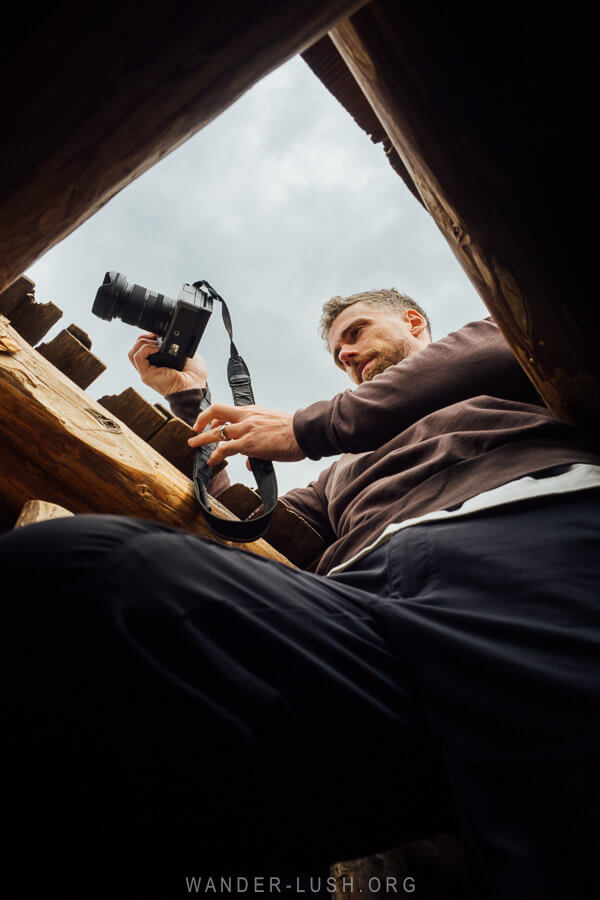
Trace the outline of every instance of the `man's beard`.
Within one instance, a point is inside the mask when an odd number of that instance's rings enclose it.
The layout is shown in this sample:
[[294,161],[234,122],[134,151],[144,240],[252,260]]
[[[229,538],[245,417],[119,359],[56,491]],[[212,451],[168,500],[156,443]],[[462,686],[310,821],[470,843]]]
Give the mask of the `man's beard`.
[[407,341],[400,339],[392,346],[389,345],[378,351],[367,364],[366,371],[362,372],[361,382],[371,381],[377,375],[382,373],[389,367],[398,363],[407,358],[410,354],[410,347]]

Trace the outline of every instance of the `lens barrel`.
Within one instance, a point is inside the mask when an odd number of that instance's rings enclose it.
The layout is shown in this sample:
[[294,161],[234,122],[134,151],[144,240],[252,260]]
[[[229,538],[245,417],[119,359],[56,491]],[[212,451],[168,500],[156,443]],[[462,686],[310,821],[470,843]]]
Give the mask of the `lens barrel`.
[[130,284],[122,273],[111,271],[105,274],[103,283],[97,292],[91,311],[99,317],[108,321],[116,318],[162,337],[166,334],[171,315],[175,307],[175,301],[161,294],[153,292],[137,284]]

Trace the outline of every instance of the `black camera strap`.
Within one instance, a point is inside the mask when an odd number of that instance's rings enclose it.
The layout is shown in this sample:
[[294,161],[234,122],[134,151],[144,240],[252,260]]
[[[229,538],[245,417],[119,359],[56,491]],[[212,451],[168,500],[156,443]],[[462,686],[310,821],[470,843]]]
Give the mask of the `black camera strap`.
[[[214,470],[206,462],[216,448],[216,443],[211,443],[197,448],[195,453],[193,477],[195,492],[205,519],[218,536],[225,539],[243,543],[256,540],[264,534],[268,527],[272,514],[277,502],[277,484],[273,466],[270,461],[253,458],[249,460],[263,506],[264,511],[261,515],[246,521],[235,521],[224,519],[211,512],[208,488]],[[192,286],[209,293],[213,300],[218,300],[221,304],[223,322],[230,339],[230,356],[227,369],[227,375],[235,406],[243,406],[255,404],[249,371],[243,359],[239,354],[233,339],[231,318],[226,303],[207,281],[198,281]],[[210,423],[205,430],[210,429]]]

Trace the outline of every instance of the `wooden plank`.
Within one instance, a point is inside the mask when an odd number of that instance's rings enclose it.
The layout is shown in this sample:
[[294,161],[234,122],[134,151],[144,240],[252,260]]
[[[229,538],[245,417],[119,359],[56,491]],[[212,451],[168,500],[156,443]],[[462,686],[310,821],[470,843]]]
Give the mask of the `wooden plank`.
[[155,403],[154,408],[168,420],[173,419],[173,414],[170,408],[160,403]]
[[166,424],[168,417],[162,412],[138,394],[133,388],[129,387],[117,395],[106,395],[100,398],[98,402],[111,412],[144,440],[148,440]]
[[[597,351],[600,311],[583,261],[593,257],[581,244],[591,223],[583,160],[589,141],[589,109],[595,106],[594,52],[586,22],[578,16],[541,19],[532,9],[495,8],[494,25],[484,42],[472,40],[470,12],[463,8],[436,8],[434,16],[426,4],[400,4],[390,0],[376,0],[331,31],[332,40],[366,96],[401,157],[434,220],[504,334],[515,355],[552,411],[560,418],[581,425],[597,437],[600,407],[600,355]],[[566,49],[557,68],[553,46]],[[569,177],[571,172],[582,172],[580,184]]]
[[29,294],[34,294],[35,290],[35,283],[25,275],[20,275],[13,283],[0,293],[0,314],[8,316],[17,304]]
[[[106,365],[91,352],[85,344],[80,341],[71,330],[77,326],[71,326],[63,330],[49,343],[40,345],[37,349],[39,353],[80,387],[85,389],[106,370]],[[88,336],[80,329],[76,329],[83,335],[85,340]]]
[[[20,348],[14,353],[0,353],[0,506],[11,507],[16,515],[30,497],[41,497],[75,512],[113,513],[150,519],[202,536],[217,540],[203,518],[196,501],[191,481],[122,423],[109,417],[105,408],[93,400],[24,341],[4,317],[0,317],[0,337],[9,337]],[[243,550],[291,565],[283,556],[262,540],[238,546]],[[236,518],[214,499],[215,512],[225,518]]]
[[92,342],[88,334],[81,328],[75,324],[71,323],[67,329],[83,346],[90,350],[92,346]]
[[[224,110],[263,76],[325,34],[336,21],[358,8],[364,0],[276,0],[250,4],[244,0],[222,0],[218,3],[196,4],[173,0],[167,16],[160,7],[140,9],[135,0],[122,0],[120,4],[105,7],[100,17],[88,3],[53,7],[51,14],[36,15],[36,27],[32,29],[29,12],[14,6],[10,25],[14,34],[27,34],[28,56],[36,61],[34,69],[24,75],[22,55],[7,47],[4,55],[0,99],[6,129],[0,149],[0,175],[4,197],[0,212],[0,290],[109,200],[115,194]],[[35,122],[35,140],[28,138]]]
[[73,515],[73,513],[57,504],[51,503],[41,500],[29,500],[24,505],[14,526],[16,528],[23,527],[27,525],[56,518],[69,517]]
[[324,542],[320,535],[303,519],[292,510],[280,498],[275,508],[269,526],[264,536],[265,540],[281,552],[296,565],[302,568],[310,568],[324,550]]
[[10,314],[10,320],[13,327],[31,345],[37,344],[62,316],[62,311],[51,301],[42,303],[36,302],[32,294],[27,294],[15,305]]
[[165,407],[159,403],[152,405],[145,400],[130,387],[118,395],[104,396],[98,401],[153,447],[158,452],[190,478],[193,474],[194,451],[187,443],[188,438],[195,434],[192,428],[180,419],[176,417]]
[[255,510],[261,505],[260,496],[256,491],[244,484],[240,483],[236,483],[231,485],[219,494],[219,502],[223,504],[241,519],[245,519]]
[[191,479],[193,474],[194,454],[194,449],[189,446],[187,440],[196,434],[189,425],[179,418],[172,416],[159,431],[147,441],[152,447]]
[[[324,550],[324,542],[320,535],[303,519],[288,507],[283,500],[279,499],[264,537],[273,546],[282,553],[292,562],[301,568],[308,568]],[[230,486],[218,494],[219,501],[241,519],[246,519],[262,505],[258,492],[244,484],[237,483]]]

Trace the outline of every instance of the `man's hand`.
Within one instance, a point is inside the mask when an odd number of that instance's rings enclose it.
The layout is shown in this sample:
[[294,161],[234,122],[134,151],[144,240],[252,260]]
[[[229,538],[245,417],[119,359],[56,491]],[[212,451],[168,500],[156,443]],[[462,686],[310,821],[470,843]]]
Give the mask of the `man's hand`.
[[[221,442],[208,460],[208,465],[215,466],[227,457],[238,453],[249,457],[277,461],[296,461],[306,458],[295,439],[292,425],[293,415],[267,409],[254,405],[239,407],[220,404],[213,404],[199,415],[193,427],[195,431],[202,432],[205,427],[210,424],[210,429],[188,440],[189,446],[196,447],[209,443]],[[227,441],[223,441],[220,427],[226,424]]]
[[148,356],[158,351],[159,343],[156,334],[141,334],[136,341],[128,355],[130,360],[140,375],[142,382],[164,396],[180,391],[195,388],[204,388],[207,383],[207,367],[202,357],[197,355],[186,361],[183,372],[171,368],[154,366],[148,360]]

